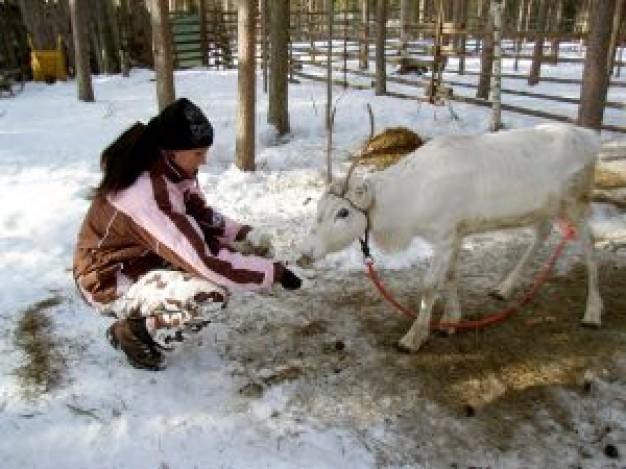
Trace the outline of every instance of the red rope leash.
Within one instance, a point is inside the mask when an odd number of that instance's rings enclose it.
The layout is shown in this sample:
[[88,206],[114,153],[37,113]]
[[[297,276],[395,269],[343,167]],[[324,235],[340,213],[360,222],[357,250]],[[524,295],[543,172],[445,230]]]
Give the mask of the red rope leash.
[[[561,231],[562,239],[555,249],[542,271],[537,276],[531,288],[519,299],[500,310],[494,313],[488,315],[480,319],[453,323],[447,322],[432,321],[430,325],[430,329],[445,329],[466,330],[475,329],[502,321],[514,312],[531,301],[545,282],[551,273],[559,257],[568,241],[575,237],[575,229],[569,222],[563,221],[559,225],[559,230]],[[383,286],[373,266],[374,262],[372,258],[366,258],[366,264],[370,278],[377,288],[381,295],[404,315],[413,320],[415,316],[414,312],[403,306],[394,299]]]

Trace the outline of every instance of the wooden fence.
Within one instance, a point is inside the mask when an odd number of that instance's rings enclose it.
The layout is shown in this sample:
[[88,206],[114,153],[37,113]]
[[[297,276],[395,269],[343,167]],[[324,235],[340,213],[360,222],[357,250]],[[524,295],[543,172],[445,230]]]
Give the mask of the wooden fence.
[[[398,63],[403,56],[420,61],[431,71],[440,63],[445,63],[450,58],[458,59],[458,73],[477,76],[479,72],[465,71],[464,62],[467,57],[479,57],[486,29],[485,18],[469,16],[464,24],[449,22],[438,23],[432,18],[417,24],[406,24],[402,27],[393,19],[387,23],[386,32],[385,59],[387,63]],[[209,10],[205,12],[204,27],[200,15],[172,16],[172,25],[177,66],[181,68],[201,65],[218,68],[230,68],[236,64],[236,11]],[[364,87],[373,86],[374,76],[368,69],[362,70],[355,63],[373,63],[375,35],[378,24],[372,19],[365,26],[361,21],[360,12],[353,10],[335,11],[331,55],[335,69],[343,74],[342,83],[346,86]],[[303,66],[326,67],[328,35],[326,12],[291,11],[290,47],[291,75],[309,79],[317,79],[317,74],[303,71]],[[561,44],[566,41],[582,48],[588,31],[579,25],[565,25],[563,30],[536,31],[532,22],[524,30],[517,30],[509,23],[503,31],[503,57],[518,60],[532,60],[531,56],[521,47],[526,41],[545,40],[543,62],[553,64],[561,62],[582,63],[582,57],[562,57],[559,53]],[[577,99],[503,88],[503,96],[522,95],[551,102],[560,102],[578,105]],[[568,117],[552,113],[503,104],[505,110],[557,120],[573,120]],[[260,18],[257,22],[258,40],[257,57],[264,67],[267,55],[262,53],[263,41]],[[489,106],[491,102],[451,93],[450,99]],[[448,79],[444,82],[446,90],[456,87],[475,88],[477,84]],[[433,80],[426,75],[420,80],[412,80],[412,86],[419,88],[432,87]],[[607,108],[625,109],[624,103],[608,101]],[[618,78],[624,64],[620,57],[614,65]],[[516,74],[504,74],[505,78],[527,80],[528,76]],[[622,132],[626,129],[606,124],[604,129]],[[385,77],[390,82],[402,82],[402,77]],[[398,97],[418,99],[419,93],[407,97],[395,92]],[[541,76],[539,81],[560,81],[556,79]],[[626,86],[615,79],[610,86]],[[580,85],[580,80],[561,80]],[[368,85],[362,84],[364,76],[370,79]],[[441,37],[441,43],[434,44],[437,36]],[[623,45],[625,30],[619,42]],[[436,50],[442,57],[434,57]]]

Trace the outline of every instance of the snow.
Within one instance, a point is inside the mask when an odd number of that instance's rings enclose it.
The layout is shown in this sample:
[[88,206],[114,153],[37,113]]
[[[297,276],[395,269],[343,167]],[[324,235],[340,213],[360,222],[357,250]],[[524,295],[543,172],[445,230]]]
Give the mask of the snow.
[[[509,452],[491,444],[479,427],[446,410],[420,393],[420,375],[413,376],[422,419],[412,423],[421,441],[411,441],[390,424],[397,402],[390,398],[378,400],[373,389],[354,389],[354,400],[336,403],[332,388],[351,376],[348,371],[322,379],[304,374],[270,384],[271,379],[289,370],[255,361],[257,349],[246,350],[246,334],[278,334],[264,339],[280,348],[284,329],[315,325],[316,308],[329,309],[334,279],[360,284],[366,283],[361,255],[356,246],[321,261],[313,271],[299,271],[305,278],[304,290],[315,288],[317,299],[305,316],[294,315],[291,308],[306,309],[296,293],[241,294],[210,326],[171,355],[166,371],[154,373],[133,369],[103,338],[110,319],[98,316],[77,296],[71,274],[72,254],[77,231],[88,206],[88,190],[99,181],[99,151],[135,120],[147,121],[156,111],[154,75],[149,70],[133,70],[130,77],[94,76],[95,103],[78,102],[75,83],[27,84],[23,93],[0,101],[0,277],[3,286],[0,302],[0,450],[2,468],[155,468],[416,468],[483,467],[511,469],[523,467],[626,467],[626,411],[624,407],[624,382],[593,376],[597,394],[585,401],[602,422],[611,422],[621,459],[610,459],[596,450],[580,459],[579,441],[560,434],[549,413],[536,415],[545,434],[531,434],[537,427],[514,421],[529,445]],[[260,75],[257,84],[257,172],[244,174],[233,165],[235,139],[236,71],[176,71],[176,94],[197,102],[215,125],[216,140],[199,180],[212,204],[234,218],[268,230],[276,240],[277,257],[293,263],[297,257],[296,247],[314,214],[316,200],[324,188],[326,137],[324,125],[325,86],[307,80],[289,87],[291,135],[279,140],[266,122],[267,96],[263,94]],[[334,134],[336,174],[346,171],[348,157],[370,133],[366,104],[372,104],[377,131],[389,126],[406,126],[428,138],[439,134],[484,132],[489,126],[489,109],[453,103],[456,121],[446,109],[388,97],[375,97],[372,91],[333,89],[337,105]],[[58,386],[28,396],[18,371],[28,360],[15,338],[19,320],[30,305],[55,296],[61,302],[44,310],[63,359],[63,378]],[[385,256],[374,250],[379,268],[401,270],[421,264],[431,252],[428,246],[416,240],[406,252]],[[325,316],[343,335],[347,347],[364,341],[350,316]],[[569,413],[580,416],[581,440],[594,438],[585,413],[566,389],[555,390],[561,402],[572,402]],[[599,206],[594,215],[601,231],[624,230],[619,213]],[[577,96],[576,85],[544,83],[531,91]],[[579,78],[580,66],[546,66],[546,75]],[[503,123],[511,127],[529,126],[542,120],[504,112]],[[626,126],[625,112],[609,110],[610,122]],[[609,100],[623,101],[626,88],[611,88]],[[574,106],[550,104],[551,110],[575,113]],[[620,349],[614,358],[626,370],[626,349]],[[547,106],[516,96],[515,104]],[[626,138],[622,135],[604,132],[605,142]],[[263,383],[258,391],[246,384]]]

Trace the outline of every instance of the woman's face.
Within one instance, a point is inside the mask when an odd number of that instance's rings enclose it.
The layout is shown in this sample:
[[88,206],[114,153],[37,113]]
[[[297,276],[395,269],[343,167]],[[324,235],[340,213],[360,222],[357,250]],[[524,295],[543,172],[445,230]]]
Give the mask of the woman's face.
[[176,150],[171,152],[171,157],[174,162],[181,170],[185,172],[187,177],[192,177],[197,173],[199,166],[207,162],[208,147],[186,150]]

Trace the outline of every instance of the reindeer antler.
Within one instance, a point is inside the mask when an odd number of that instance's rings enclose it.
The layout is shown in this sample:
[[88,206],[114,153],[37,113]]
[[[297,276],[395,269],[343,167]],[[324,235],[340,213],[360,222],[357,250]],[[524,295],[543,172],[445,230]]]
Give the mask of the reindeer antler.
[[[347,191],[349,186],[349,181],[363,153],[363,148],[357,154],[352,155],[353,161],[344,180],[344,183],[338,195],[343,197]],[[330,122],[330,128],[327,152],[329,165],[330,169],[330,155],[332,151],[332,129],[333,129],[336,107],[335,105],[332,112]],[[369,117],[370,127],[370,133],[368,141],[373,138],[374,130],[374,116],[369,102],[367,105],[367,109]],[[332,181],[332,174],[329,168],[328,174],[329,185]]]
[[340,195],[344,196],[348,189],[349,185],[349,181],[358,163],[360,154],[358,154],[354,156],[354,159],[350,167],[344,180],[344,183],[342,187]]

